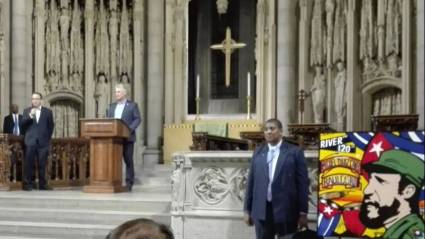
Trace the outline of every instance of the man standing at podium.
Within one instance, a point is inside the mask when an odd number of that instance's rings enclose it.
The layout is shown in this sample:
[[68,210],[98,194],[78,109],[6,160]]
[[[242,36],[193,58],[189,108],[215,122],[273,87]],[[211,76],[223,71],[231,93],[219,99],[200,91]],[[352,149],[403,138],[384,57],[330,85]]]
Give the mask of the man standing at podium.
[[134,102],[127,99],[127,89],[121,84],[117,84],[115,87],[115,94],[116,102],[112,103],[109,107],[107,113],[107,117],[120,119],[127,125],[130,130],[130,137],[123,142],[123,155],[124,161],[126,165],[126,186],[128,191],[132,191],[132,187],[134,182],[134,163],[133,159],[134,145],[136,138],[135,132],[141,121],[141,119],[137,103]]
[[50,109],[41,106],[42,98],[42,93],[34,92],[31,99],[32,105],[31,107],[25,109],[23,113],[23,118],[20,123],[21,127],[25,132],[25,138],[24,140],[26,148],[25,153],[25,160],[24,165],[25,165],[23,189],[27,191],[32,190],[33,184],[34,173],[33,171],[35,158],[37,155],[38,162],[39,190],[48,190],[45,174],[49,145],[54,129],[53,113]]

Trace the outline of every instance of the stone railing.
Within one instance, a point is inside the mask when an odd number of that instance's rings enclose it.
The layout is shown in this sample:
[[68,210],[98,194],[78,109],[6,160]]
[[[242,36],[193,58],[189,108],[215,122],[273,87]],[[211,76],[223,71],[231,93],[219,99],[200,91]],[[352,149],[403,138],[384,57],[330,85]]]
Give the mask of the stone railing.
[[[47,166],[47,179],[50,187],[63,187],[82,186],[87,182],[89,175],[89,140],[80,138],[62,138],[58,139],[52,139],[49,151]],[[23,166],[24,158],[24,150],[23,137],[5,134],[0,134],[0,190],[20,190],[22,187]]]
[[[245,239],[255,238],[255,234],[252,227],[247,227],[243,222],[243,207],[247,178],[251,159],[252,151],[194,151],[190,152],[175,153],[173,157],[174,169],[172,176],[172,184],[171,225],[177,239],[201,238],[206,239],[224,238]],[[310,181],[309,220],[312,225],[316,220],[317,188],[317,165],[318,151],[305,151]],[[314,224],[310,228],[315,228]]]

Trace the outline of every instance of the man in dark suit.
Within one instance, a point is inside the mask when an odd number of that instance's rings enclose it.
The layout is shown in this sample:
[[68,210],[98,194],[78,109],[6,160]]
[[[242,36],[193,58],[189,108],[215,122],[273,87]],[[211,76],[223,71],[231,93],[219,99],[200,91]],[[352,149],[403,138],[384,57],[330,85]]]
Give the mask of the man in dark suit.
[[42,98],[42,93],[34,92],[31,99],[32,105],[31,107],[25,109],[23,113],[23,118],[21,122],[21,127],[25,132],[25,136],[24,140],[26,148],[24,165],[25,169],[23,189],[28,191],[32,190],[33,184],[34,173],[33,171],[35,158],[37,155],[38,162],[39,190],[48,190],[45,174],[46,165],[50,141],[53,133],[54,127],[53,115],[50,109],[41,106]]
[[124,161],[126,165],[126,186],[128,191],[131,191],[134,183],[134,162],[133,160],[134,144],[136,140],[136,136],[135,132],[141,121],[141,119],[137,103],[134,102],[127,99],[127,90],[122,84],[118,84],[115,88],[115,92],[116,102],[112,103],[109,107],[107,113],[107,117],[116,118],[121,119],[129,128],[131,133],[130,137],[123,142],[123,155]]
[[254,152],[252,160],[247,184],[244,211],[244,222],[250,226],[255,224],[255,227],[257,239],[274,239],[276,234],[280,237],[293,233],[297,230],[297,226],[303,227],[307,227],[308,199],[308,188],[309,182],[306,164],[305,164],[303,151],[296,146],[282,140],[282,125],[280,121],[276,119],[268,119],[265,124],[265,129],[264,133],[267,144],[259,146]]
[[3,133],[10,134],[19,135],[23,135],[23,132],[20,127],[19,124],[22,120],[22,115],[18,113],[19,111],[19,109],[17,105],[16,104],[12,104],[10,110],[10,114],[5,117],[4,120],[3,129]]

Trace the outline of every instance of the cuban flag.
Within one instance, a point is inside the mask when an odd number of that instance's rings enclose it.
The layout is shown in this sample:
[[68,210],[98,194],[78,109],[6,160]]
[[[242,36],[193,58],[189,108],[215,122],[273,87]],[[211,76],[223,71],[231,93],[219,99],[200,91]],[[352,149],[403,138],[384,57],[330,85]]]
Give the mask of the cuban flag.
[[320,198],[318,207],[319,211],[318,222],[318,228],[317,232],[319,236],[330,236],[334,234],[335,229],[337,226],[341,218],[341,213],[339,207],[334,203],[325,199],[321,199]]
[[374,133],[372,132],[348,132],[347,135],[348,137],[356,146],[364,151],[368,144],[374,135]]
[[384,133],[386,139],[393,145],[395,149],[399,149],[410,153],[413,154],[424,161],[425,146],[424,145],[424,131],[405,131],[397,135],[393,133]]

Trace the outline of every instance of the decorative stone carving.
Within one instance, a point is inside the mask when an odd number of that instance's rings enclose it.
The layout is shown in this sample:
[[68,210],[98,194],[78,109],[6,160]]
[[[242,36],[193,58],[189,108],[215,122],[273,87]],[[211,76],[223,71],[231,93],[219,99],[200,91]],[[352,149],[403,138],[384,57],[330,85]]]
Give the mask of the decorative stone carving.
[[95,33],[95,60],[96,70],[95,72],[97,76],[103,74],[106,80],[110,81],[110,45],[108,31],[108,22],[106,10],[104,6],[104,0],[100,0],[98,16],[97,17]]
[[194,190],[197,196],[207,204],[217,204],[222,201],[228,192],[229,188],[228,182],[224,173],[222,169],[214,167],[209,167],[211,168],[206,168],[201,171],[200,175],[197,180],[197,181],[194,185]]
[[69,69],[69,33],[70,21],[69,4],[69,0],[60,0],[60,15],[59,19],[60,29],[60,35],[61,53],[60,57],[61,61],[61,73],[60,78],[62,86],[66,88],[70,88]]
[[335,88],[335,101],[334,99],[335,110],[337,122],[337,130],[341,131],[344,130],[344,122],[346,114],[346,80],[347,82],[346,76],[346,72],[344,64],[341,62],[339,62],[335,65],[337,65],[337,74],[335,78],[334,84]]
[[121,15],[120,28],[120,33],[119,40],[120,38],[119,47],[119,56],[118,60],[119,64],[118,69],[119,69],[120,83],[124,84],[128,88],[126,88],[128,92],[131,92],[131,80],[133,63],[131,55],[132,51],[132,42],[130,38],[130,32],[128,11],[127,9],[126,0],[123,0],[123,7]]
[[56,1],[50,1],[50,8],[48,11],[48,16],[45,35],[46,59],[45,70],[46,74],[45,91],[50,92],[58,89],[60,85],[60,62],[61,64],[60,55],[60,39],[58,21],[58,10],[56,5]]
[[110,96],[111,88],[110,84],[106,78],[107,77],[103,74],[102,74],[98,76],[98,79],[96,83],[95,88],[94,98],[96,99],[97,107],[97,112],[96,116],[101,118],[106,117],[106,111],[111,101]]
[[398,56],[401,52],[401,26],[402,22],[401,13],[403,7],[401,0],[387,0],[386,11],[386,20],[385,43],[385,56],[389,56],[394,55]]
[[232,175],[230,180],[231,192],[237,199],[243,203],[245,198],[246,189],[247,181],[249,170],[244,168],[237,168],[239,169],[235,169]]
[[401,110],[401,92],[399,89],[393,88],[385,88],[381,90],[372,95],[373,104],[373,108],[372,111],[374,116],[391,115],[398,115],[402,113]]
[[364,69],[369,70],[374,67],[373,59],[376,55],[376,49],[374,43],[375,38],[374,23],[376,17],[374,14],[373,4],[373,0],[364,0],[361,7],[360,34],[359,33],[360,38],[359,57],[363,62],[364,66]]
[[219,14],[223,14],[227,13],[228,4],[229,4],[228,0],[217,0],[216,3],[217,7],[217,11]]
[[64,100],[62,101],[58,101],[51,103],[51,108],[53,112],[55,125],[54,136],[55,138],[74,137],[78,137],[79,132],[78,131],[78,127],[79,113],[80,109],[78,104],[72,101],[68,100]]
[[334,22],[335,1],[336,0],[326,0],[325,8],[326,10],[326,50],[327,60],[326,64],[329,68],[332,64],[332,49]]
[[[117,62],[119,65],[118,52],[118,40],[119,16],[119,11],[118,7],[117,0],[111,0],[109,6],[110,11],[109,24],[110,48],[111,59],[110,60],[110,75],[109,79],[111,83],[111,85],[115,85],[118,79],[117,66]],[[125,1],[123,4],[123,9],[125,6]]]
[[180,159],[180,160],[176,158],[174,161],[175,168],[171,176],[172,197],[171,210],[172,211],[182,211],[183,209],[183,201],[180,197],[184,196],[182,192],[180,192],[182,187],[181,186],[183,178],[182,179],[183,173],[182,175],[183,167],[183,160]]
[[311,90],[310,90],[312,98],[313,107],[314,119],[314,123],[323,123],[324,121],[324,111],[326,103],[326,80],[321,66],[316,66],[315,69],[315,76],[313,80],[313,84]]
[[346,42],[347,32],[347,21],[346,17],[347,11],[347,5],[346,0],[340,0],[336,2],[335,16],[334,25],[333,45],[332,60],[333,64],[335,64],[339,61],[346,62],[346,48],[347,40]]
[[78,4],[78,0],[74,0],[74,6],[72,16],[72,22],[70,40],[70,74],[71,72],[70,81],[70,87],[73,91],[77,91],[81,95],[83,94],[84,86],[83,78],[84,72],[84,48],[82,35],[81,31],[82,21],[81,23],[82,15],[80,8]]
[[325,54],[326,48],[325,43],[326,41],[325,36],[326,30],[325,32],[324,11],[324,0],[315,0],[313,8],[313,15],[311,21],[311,31],[310,50],[311,48],[310,55],[310,66],[323,65],[325,61]]

